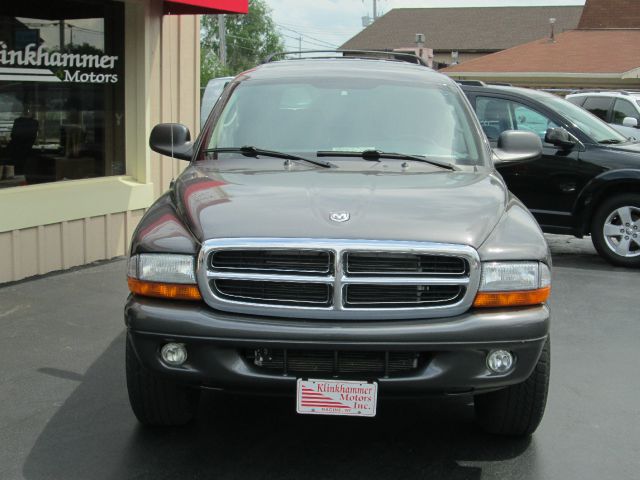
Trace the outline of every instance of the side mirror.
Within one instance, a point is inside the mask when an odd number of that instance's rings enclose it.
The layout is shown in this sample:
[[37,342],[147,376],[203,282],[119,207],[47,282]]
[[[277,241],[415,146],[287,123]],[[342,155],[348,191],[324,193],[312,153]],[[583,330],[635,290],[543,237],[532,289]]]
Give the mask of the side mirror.
[[545,138],[545,142],[549,143],[560,148],[570,150],[575,146],[577,142],[569,132],[565,129],[561,127],[557,127],[555,128],[549,128],[546,132]]
[[626,127],[636,128],[640,128],[638,126],[638,121],[636,118],[632,117],[625,117],[623,120],[622,125]]
[[493,158],[494,164],[506,164],[536,159],[542,155],[542,143],[538,135],[532,132],[512,130],[508,130],[501,133],[498,139],[497,147],[493,149]]
[[183,160],[191,160],[193,153],[193,146],[189,129],[184,125],[176,123],[163,123],[157,125],[152,129],[149,140],[149,145],[152,150],[163,155]]

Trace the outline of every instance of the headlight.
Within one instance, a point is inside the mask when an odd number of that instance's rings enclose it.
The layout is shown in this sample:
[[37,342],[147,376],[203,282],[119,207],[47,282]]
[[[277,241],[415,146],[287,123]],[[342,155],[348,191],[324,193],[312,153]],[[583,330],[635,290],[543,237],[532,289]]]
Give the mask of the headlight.
[[201,295],[196,284],[195,271],[195,258],[190,255],[168,254],[141,254],[132,256],[129,260],[128,271],[128,284],[132,293],[145,296],[189,300],[201,300]]
[[481,280],[479,290],[474,303],[475,307],[490,307],[519,306],[540,304],[547,300],[550,293],[551,276],[549,267],[545,264],[540,262],[487,262],[482,264]]

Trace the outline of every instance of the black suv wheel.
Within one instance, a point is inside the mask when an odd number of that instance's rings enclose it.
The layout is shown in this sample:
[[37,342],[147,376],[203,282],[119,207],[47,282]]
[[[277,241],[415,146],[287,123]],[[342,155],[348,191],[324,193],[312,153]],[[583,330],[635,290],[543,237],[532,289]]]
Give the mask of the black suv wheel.
[[597,210],[593,218],[591,229],[592,241],[599,254],[613,264],[625,267],[640,267],[640,194],[622,194],[607,199]]
[[157,376],[143,367],[138,358],[128,338],[126,344],[126,375],[129,398],[132,409],[137,418],[142,424],[150,426],[176,426],[183,425],[191,421],[194,416],[197,406],[200,392],[175,383],[163,377]]
[[484,430],[490,433],[514,436],[522,436],[531,435],[537,428],[542,419],[545,409],[550,377],[550,340],[547,340],[534,370],[526,381],[497,391],[474,396],[475,413],[477,421]]

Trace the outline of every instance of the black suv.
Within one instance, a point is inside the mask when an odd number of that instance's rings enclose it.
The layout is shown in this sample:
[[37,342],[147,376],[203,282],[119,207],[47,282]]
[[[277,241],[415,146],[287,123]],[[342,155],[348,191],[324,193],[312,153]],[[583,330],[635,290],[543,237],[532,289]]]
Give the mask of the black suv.
[[501,133],[508,130],[522,130],[536,133],[543,142],[543,157],[522,163],[496,165],[510,190],[531,210],[545,232],[575,235],[579,237],[590,234],[595,247],[600,254],[613,264],[628,267],[640,267],[640,143],[628,139],[585,110],[555,95],[530,89],[502,86],[479,85],[461,85],[473,107],[490,142],[495,145]]

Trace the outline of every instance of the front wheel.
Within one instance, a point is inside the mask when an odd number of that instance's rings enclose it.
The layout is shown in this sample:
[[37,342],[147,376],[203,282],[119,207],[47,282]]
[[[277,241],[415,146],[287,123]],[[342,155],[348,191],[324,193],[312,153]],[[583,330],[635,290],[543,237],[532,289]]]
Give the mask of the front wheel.
[[168,379],[154,374],[143,366],[137,356],[129,339],[126,340],[126,378],[130,404],[135,415],[142,424],[149,426],[177,426],[186,424],[191,421],[194,416],[197,407],[200,391],[187,388]]
[[524,436],[531,435],[537,428],[542,419],[545,409],[549,385],[550,367],[550,340],[548,339],[544,346],[539,359],[534,370],[528,379],[522,383],[510,386],[500,390],[488,393],[476,395],[474,399],[476,418],[481,427],[489,433],[512,436]]
[[612,264],[625,267],[640,267],[640,194],[622,194],[608,199],[598,208],[593,218],[591,229],[592,242],[598,253]]

